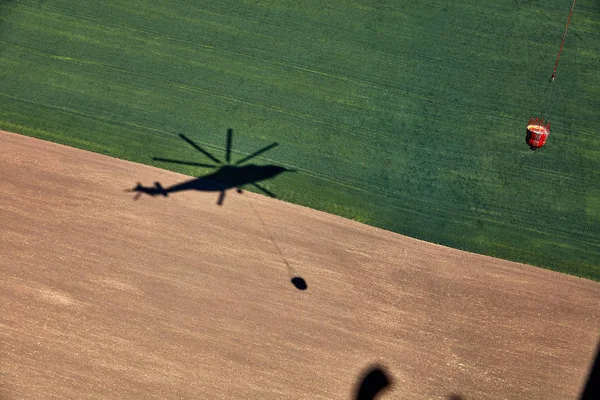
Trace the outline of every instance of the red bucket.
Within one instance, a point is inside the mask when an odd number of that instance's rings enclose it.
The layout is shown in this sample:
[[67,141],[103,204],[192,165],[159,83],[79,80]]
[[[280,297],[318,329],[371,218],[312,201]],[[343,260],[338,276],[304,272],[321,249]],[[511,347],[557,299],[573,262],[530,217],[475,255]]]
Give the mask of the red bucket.
[[543,147],[545,144],[548,136],[550,132],[550,124],[548,123],[544,125],[544,119],[538,120],[537,118],[530,121],[527,127],[526,141],[532,150]]

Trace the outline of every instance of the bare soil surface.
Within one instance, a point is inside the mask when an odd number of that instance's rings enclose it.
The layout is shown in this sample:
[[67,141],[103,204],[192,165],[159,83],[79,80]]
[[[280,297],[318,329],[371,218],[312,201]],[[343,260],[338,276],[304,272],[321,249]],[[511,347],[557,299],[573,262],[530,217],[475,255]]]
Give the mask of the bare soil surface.
[[[136,201],[125,189],[158,181],[165,186],[189,179],[183,175],[0,131],[0,399],[353,399],[362,375],[378,364],[393,382],[381,399],[483,399],[577,399],[591,367],[600,331],[600,283],[431,244],[255,194],[228,192],[222,207],[216,206],[217,193],[186,191],[168,197],[143,195]],[[293,276],[303,277],[308,287],[303,292],[290,283]]]

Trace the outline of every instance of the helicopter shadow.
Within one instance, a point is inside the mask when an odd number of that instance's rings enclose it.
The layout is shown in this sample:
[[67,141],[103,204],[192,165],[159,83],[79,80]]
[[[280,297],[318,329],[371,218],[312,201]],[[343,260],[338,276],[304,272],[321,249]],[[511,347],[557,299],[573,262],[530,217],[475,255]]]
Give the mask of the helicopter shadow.
[[126,192],[137,192],[133,199],[137,200],[143,193],[150,196],[162,196],[166,197],[171,194],[183,191],[193,190],[219,193],[216,205],[223,205],[227,190],[235,189],[238,193],[242,193],[242,188],[249,185],[270,197],[276,198],[275,194],[258,183],[273,178],[284,172],[296,172],[278,165],[265,165],[245,164],[254,158],[278,146],[275,142],[233,163],[231,161],[231,153],[233,138],[233,130],[228,128],[225,157],[224,162],[183,134],[179,134],[180,138],[211,161],[212,164],[156,157],[152,160],[168,163],[215,169],[214,172],[166,187],[161,186],[160,182],[154,182],[154,186],[143,186],[139,181],[134,188],[126,190]]

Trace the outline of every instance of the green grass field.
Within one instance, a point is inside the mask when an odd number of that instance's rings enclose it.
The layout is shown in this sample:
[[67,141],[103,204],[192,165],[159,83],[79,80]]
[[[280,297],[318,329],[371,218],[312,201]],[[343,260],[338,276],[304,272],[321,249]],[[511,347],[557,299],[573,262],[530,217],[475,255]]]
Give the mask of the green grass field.
[[[454,0],[371,1],[367,0],[310,1],[260,0],[160,1],[0,0],[0,128],[151,165],[153,156],[207,162],[176,136],[181,132],[221,157],[228,127],[234,129],[234,161],[277,140],[281,145],[256,161],[299,169],[263,184],[282,199],[436,243],[600,280],[600,34],[600,8],[596,0],[578,0],[551,96],[544,97],[571,4],[571,0]],[[553,129],[545,149],[531,152],[524,141],[526,123],[540,107],[549,111]],[[153,162],[158,166],[197,176],[209,170]]]

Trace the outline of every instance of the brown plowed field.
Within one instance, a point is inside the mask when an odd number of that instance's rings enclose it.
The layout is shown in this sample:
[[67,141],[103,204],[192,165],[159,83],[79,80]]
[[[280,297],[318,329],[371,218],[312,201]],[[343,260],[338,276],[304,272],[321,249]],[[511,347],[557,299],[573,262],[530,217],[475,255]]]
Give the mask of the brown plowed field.
[[[181,175],[13,134],[0,133],[0,399],[109,399],[351,399],[362,374],[378,363],[394,381],[381,399],[448,399],[454,394],[466,399],[577,399],[590,367],[600,331],[600,283],[435,245],[254,194],[229,192],[222,207],[216,205],[217,193],[183,192],[167,197],[142,195],[136,202],[126,188],[159,181],[165,186],[187,179]],[[290,283],[292,272],[305,279],[309,288],[301,292]]]

